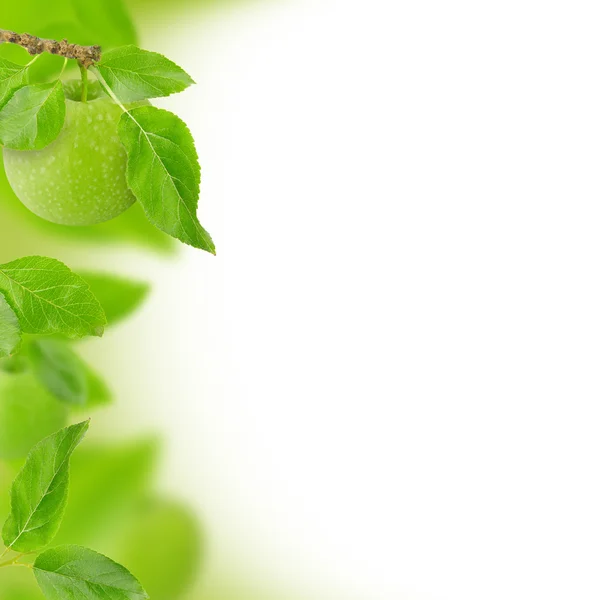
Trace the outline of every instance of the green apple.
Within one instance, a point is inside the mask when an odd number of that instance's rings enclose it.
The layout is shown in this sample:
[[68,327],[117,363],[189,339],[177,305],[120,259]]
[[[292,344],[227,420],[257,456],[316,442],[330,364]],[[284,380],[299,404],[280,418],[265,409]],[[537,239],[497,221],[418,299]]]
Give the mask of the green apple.
[[20,151],[4,149],[4,165],[10,185],[21,202],[35,214],[53,223],[76,226],[91,225],[111,220],[130,207],[136,201],[126,183],[126,154],[118,135],[117,126],[123,110],[103,93],[97,84],[91,86],[87,102],[81,102],[81,82],[67,82],[65,86],[66,104],[66,119],[64,129],[56,140],[41,151]]

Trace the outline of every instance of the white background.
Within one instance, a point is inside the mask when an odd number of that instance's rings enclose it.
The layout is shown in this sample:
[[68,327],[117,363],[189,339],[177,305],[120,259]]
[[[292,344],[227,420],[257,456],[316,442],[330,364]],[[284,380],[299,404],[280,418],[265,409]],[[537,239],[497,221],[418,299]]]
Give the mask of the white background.
[[600,8],[586,1],[293,0],[252,4],[208,15],[199,10],[145,23],[144,45],[164,52],[188,68],[199,83],[191,92],[161,102],[188,120],[198,141],[203,168],[202,219],[218,243],[216,260],[189,250],[175,263],[137,257],[130,267],[153,275],[156,291],[148,307],[129,327],[133,357],[127,364],[129,374],[138,367],[140,381],[122,384],[122,394],[141,395],[147,410],[135,428],[159,428],[170,439],[163,483],[194,502],[204,514],[213,544],[209,578],[226,573],[231,564],[273,587],[279,600],[466,600],[597,599],[600,594],[600,380]]

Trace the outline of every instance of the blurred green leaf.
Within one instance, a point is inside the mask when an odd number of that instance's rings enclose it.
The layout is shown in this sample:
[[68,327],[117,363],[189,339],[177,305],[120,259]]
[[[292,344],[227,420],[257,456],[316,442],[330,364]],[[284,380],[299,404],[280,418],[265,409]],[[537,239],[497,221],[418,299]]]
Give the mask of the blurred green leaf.
[[127,279],[123,277],[108,274],[87,272],[82,272],[81,275],[88,284],[92,292],[100,302],[106,315],[108,324],[112,325],[133,313],[140,306],[147,296],[149,291],[149,285],[143,282]]
[[87,391],[88,393],[87,400],[84,408],[89,409],[94,409],[111,403],[113,399],[111,390],[110,389],[102,378],[90,367],[86,364]]
[[50,600],[64,600],[69,597],[75,600],[142,600],[148,597],[138,580],[126,569],[112,560],[87,548],[69,545],[50,549],[39,555],[33,565],[35,576],[46,597]]
[[31,256],[0,265],[0,290],[17,316],[23,332],[34,334],[49,334],[58,333],[73,337],[82,337],[88,335],[102,336],[106,319],[102,308],[83,280],[60,261],[49,257]]
[[84,437],[89,427],[89,420],[61,430],[38,443],[29,454],[23,467],[15,479],[11,488],[11,512],[3,527],[2,536],[5,546],[19,552],[28,552],[37,550],[48,544],[55,536],[62,520],[67,500],[69,476],[69,463],[71,454]]
[[21,330],[18,319],[16,315],[2,294],[0,294],[0,359],[8,357],[17,350],[21,342]]
[[27,455],[33,446],[41,440],[64,426],[67,419],[67,408],[43,388],[31,373],[27,372],[15,374],[0,373],[0,458],[7,459],[21,458]]
[[139,577],[152,600],[177,600],[185,594],[196,579],[200,565],[202,543],[201,534],[197,521],[187,508],[168,500],[153,500],[144,505],[123,532],[125,540],[119,558],[125,564]]
[[85,0],[69,0],[78,22],[88,35],[87,43],[91,45],[96,44],[101,45],[104,50],[128,44],[136,43],[137,37],[135,28],[125,4],[122,0],[102,0],[102,2],[92,2]]
[[31,359],[33,372],[43,386],[58,399],[68,404],[81,406],[87,404],[88,394],[88,378],[86,365],[64,340],[50,338],[34,339],[27,347],[27,352]]
[[114,538],[120,527],[131,518],[134,510],[140,500],[147,492],[153,476],[158,446],[154,440],[143,440],[114,446],[109,445],[93,446],[87,445],[74,455],[71,462],[71,484],[68,505],[61,528],[56,537],[56,543],[69,543],[91,545],[97,548],[104,537]]
[[0,360],[0,371],[6,373],[16,374],[25,372],[30,366],[29,360],[21,354],[16,354],[14,355]]

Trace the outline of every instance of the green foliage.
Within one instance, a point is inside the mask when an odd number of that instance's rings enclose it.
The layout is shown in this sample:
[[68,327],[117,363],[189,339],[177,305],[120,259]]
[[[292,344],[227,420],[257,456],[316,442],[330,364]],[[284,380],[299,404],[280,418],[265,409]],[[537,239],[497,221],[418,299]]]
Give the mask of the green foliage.
[[119,127],[119,134],[128,154],[127,178],[130,187],[145,211],[148,218],[156,227],[187,244],[214,253],[215,247],[210,236],[199,223],[196,213],[198,205],[200,178],[200,169],[193,139],[189,130],[183,121],[170,112],[152,107],[142,107],[123,114]]
[[[58,39],[66,38],[75,43],[88,44],[100,44],[104,50],[123,45],[137,43],[137,34],[125,3],[121,0],[104,0],[100,2],[89,2],[85,0],[52,0],[52,10],[48,10],[48,0],[29,0],[25,2],[3,2],[0,11],[2,27],[18,31],[29,31],[43,37]],[[50,223],[36,217],[17,200],[0,167],[0,223],[3,218],[2,212],[8,212],[20,219],[23,227],[31,229],[24,234],[34,236],[39,230],[62,239],[73,239],[81,242],[120,243],[131,243],[161,252],[171,251],[173,246],[169,238],[149,224],[142,211],[135,206],[113,221],[91,227],[68,227]],[[16,89],[28,83],[29,79],[45,82],[52,74],[56,75],[62,66],[62,58],[44,54],[27,70],[28,78],[24,66],[16,63],[28,61],[27,51],[10,44],[0,44],[0,55],[12,61],[13,68],[4,61],[0,62],[0,107],[2,106],[3,90]],[[3,83],[3,76],[15,75],[8,85]]]
[[135,43],[137,36],[134,25],[122,0],[102,0],[102,2],[91,2],[84,0],[69,0],[78,24],[87,37],[89,44],[98,44],[107,49],[127,44]]
[[91,290],[102,306],[105,313],[108,325],[113,325],[127,317],[137,310],[147,297],[150,288],[147,283],[107,274],[83,272],[80,274],[88,284]]
[[111,390],[110,389],[102,377],[97,373],[88,365],[84,363],[84,367],[86,372],[87,386],[87,400],[82,408],[89,409],[94,409],[111,403],[113,399]]
[[16,64],[0,58],[0,109],[4,106],[9,99],[16,90],[27,84],[28,80],[28,71],[26,66]]
[[113,540],[137,514],[137,508],[141,500],[147,493],[156,467],[158,448],[155,439],[142,439],[136,441],[117,444],[87,444],[74,455],[71,464],[71,482],[69,494],[69,503],[60,529],[56,538],[56,543],[92,544],[99,547],[108,544],[109,549]]
[[72,453],[87,432],[89,420],[61,430],[38,443],[31,451],[24,466],[13,483],[11,490],[11,512],[3,528],[2,535],[6,547],[21,552],[35,551],[47,545],[54,537],[58,530],[66,507],[69,477],[69,461]]
[[16,315],[2,294],[0,294],[0,359],[5,358],[13,354],[18,348],[21,342],[21,331],[18,319]]
[[182,91],[194,83],[191,77],[180,67],[162,55],[154,52],[150,52],[131,45],[114,49],[103,54],[101,61],[96,67],[110,88],[122,102],[133,102],[141,100],[166,96]]
[[71,271],[66,265],[55,259],[37,256],[31,256],[0,265],[0,290],[18,318],[23,332],[34,334],[48,334],[59,333],[71,337],[82,337],[87,335],[102,336],[106,320],[101,306],[83,279]]
[[[63,338],[102,335],[105,324],[113,325],[133,313],[148,294],[148,285],[108,275],[86,274],[83,279],[54,259],[32,256],[0,266],[0,458],[12,462],[0,463],[0,515],[10,512],[2,533],[9,560],[31,560],[12,556],[17,552],[36,553],[49,543],[74,544],[42,551],[33,565],[36,580],[48,600],[140,600],[148,597],[138,580],[125,568],[85,546],[91,545],[117,558],[139,575],[153,600],[180,600],[190,587],[201,552],[199,528],[193,516],[176,503],[152,498],[149,487],[156,457],[155,441],[84,448],[70,457],[87,430],[88,421],[61,430],[72,413],[108,403],[112,394],[101,377],[78,356],[75,345]],[[113,221],[91,227],[65,227],[40,220],[17,203],[0,167],[0,221],[12,210],[3,244],[9,248],[12,240],[38,237],[32,227],[58,236],[89,241],[131,241],[158,249],[171,249],[170,236],[214,254],[214,244],[197,219],[200,169],[193,139],[184,122],[171,113],[150,107],[132,108],[123,104],[178,93],[194,83],[187,73],[164,56],[134,47],[136,32],[122,0],[87,2],[83,0],[54,0],[49,11],[47,0],[32,0],[26,3],[10,3],[1,7],[2,27],[82,44],[101,44],[105,52],[97,71],[101,82],[90,81],[88,103],[100,100],[126,112],[110,137],[127,150],[128,185],[139,202]],[[29,63],[24,50],[3,43],[0,47],[0,142],[6,154],[32,156],[64,136],[65,105],[81,99],[81,83],[64,85],[55,77],[64,59],[44,54]],[[4,600],[40,600],[29,569],[13,569],[7,578],[1,571],[0,596]],[[13,482],[8,503],[7,483],[29,451],[29,456]],[[92,117],[81,131],[85,137],[100,129]],[[12,232],[11,225],[17,219],[30,230]],[[41,186],[47,196],[51,181]]]
[[63,88],[61,81],[56,81],[52,83],[28,85],[17,90],[0,111],[0,143],[6,148],[17,150],[41,150],[57,138],[63,127],[65,120],[65,100]]
[[68,404],[75,405],[85,405],[88,399],[88,373],[84,363],[65,341],[59,339],[47,338],[34,340],[28,347],[28,353],[31,359],[34,374],[43,386],[58,399]]
[[[38,552],[55,537],[62,522],[66,507],[69,482],[69,468],[72,454],[87,432],[89,420],[63,429],[43,439],[32,449],[24,465],[12,484],[10,513],[3,529],[2,536],[7,549],[2,556],[11,551],[29,554]],[[37,582],[48,600],[62,600],[66,597],[81,600],[141,600],[148,597],[138,580],[124,567],[100,554],[82,546],[64,545],[40,552],[32,566]],[[10,581],[0,584],[3,599],[35,598],[35,593],[30,590],[26,581],[12,585]],[[121,474],[139,476],[140,464],[135,461],[129,465],[132,472]],[[107,478],[100,477],[100,486],[96,485],[95,491],[111,487],[111,483]],[[88,510],[98,500],[92,497],[90,502],[80,503],[80,510],[84,505]],[[5,566],[18,563],[20,555],[0,565]],[[89,461],[85,471],[93,477],[99,474],[90,468]],[[114,488],[121,489],[123,481],[112,482]],[[4,481],[0,477],[0,490]],[[143,456],[148,455],[144,446]],[[0,464],[0,475],[4,476]]]
[[0,372],[0,458],[12,460],[24,457],[37,442],[63,427],[67,421],[68,408],[48,392],[37,380],[30,371],[11,373]]
[[67,545],[48,550],[39,555],[34,564],[34,572],[41,589],[49,600],[62,600],[69,598],[80,600],[142,600],[149,597],[136,578],[125,568],[104,556],[81,546]]
[[[13,189],[24,204],[37,215],[56,224],[80,226],[91,225],[114,219],[132,205],[134,194],[151,223],[160,230],[185,243],[214,254],[215,246],[209,234],[200,224],[197,215],[200,186],[200,168],[193,138],[184,122],[170,112],[146,106],[129,110],[122,104],[165,96],[185,90],[194,81],[183,69],[162,55],[144,50],[130,44],[108,51],[93,69],[110,100],[124,111],[118,126],[118,135],[127,152],[127,181],[118,185],[121,161],[115,160],[122,146],[113,147],[112,122],[102,111],[97,83],[89,102],[74,102],[74,86],[68,86],[69,105],[65,105],[65,92],[60,80],[45,84],[37,83],[20,87],[23,69],[15,63],[3,62],[4,70],[0,70],[0,93],[5,86],[8,100],[0,110],[0,142],[4,147],[4,164]],[[103,21],[97,14],[98,6],[78,6],[78,19],[95,23]],[[22,151],[42,150],[59,137],[66,117],[71,137],[61,136],[62,147],[52,146],[52,155],[40,153],[30,154]]]

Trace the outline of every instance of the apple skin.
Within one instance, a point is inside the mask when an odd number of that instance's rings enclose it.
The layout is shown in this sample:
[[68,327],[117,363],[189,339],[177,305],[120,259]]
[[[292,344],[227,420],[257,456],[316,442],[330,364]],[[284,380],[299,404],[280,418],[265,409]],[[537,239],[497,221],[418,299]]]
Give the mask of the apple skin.
[[8,181],[20,201],[35,214],[44,219],[58,224],[76,226],[92,225],[113,219],[130,207],[136,200],[126,183],[126,153],[118,135],[117,126],[123,110],[107,96],[101,96],[86,103],[66,99],[66,119],[64,129],[56,140],[40,151],[20,151],[4,149],[4,163]]

